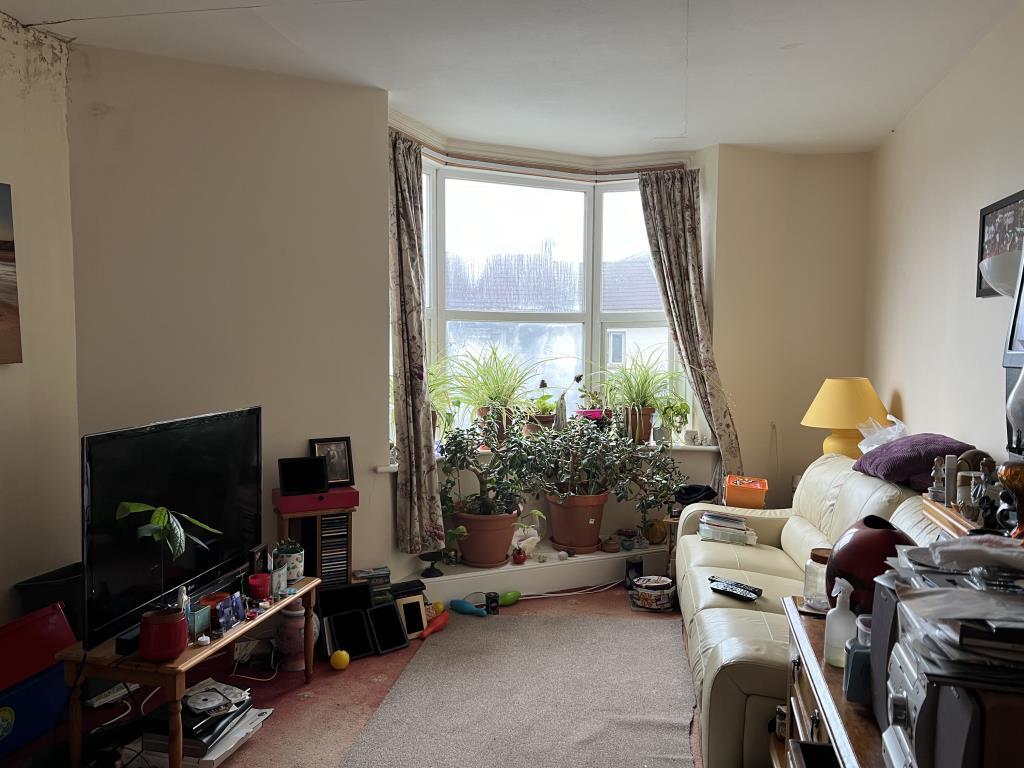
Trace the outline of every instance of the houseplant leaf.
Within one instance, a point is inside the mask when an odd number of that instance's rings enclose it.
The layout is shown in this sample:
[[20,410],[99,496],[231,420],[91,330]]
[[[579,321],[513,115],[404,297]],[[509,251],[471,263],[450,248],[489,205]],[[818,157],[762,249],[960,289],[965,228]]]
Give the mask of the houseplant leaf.
[[222,531],[216,529],[186,514],[179,512],[174,513],[179,517],[189,522],[206,531],[217,534],[222,534]]
[[151,505],[138,502],[120,502],[117,508],[115,519],[119,520],[137,512],[151,512],[156,508]]
[[177,559],[185,552],[185,533],[179,521],[172,515],[168,517],[167,525],[165,529],[167,537],[167,543],[172,555],[172,561]]
[[153,510],[150,520],[150,524],[158,528],[165,528],[168,524],[169,516],[170,518],[169,512],[166,507],[160,507]]

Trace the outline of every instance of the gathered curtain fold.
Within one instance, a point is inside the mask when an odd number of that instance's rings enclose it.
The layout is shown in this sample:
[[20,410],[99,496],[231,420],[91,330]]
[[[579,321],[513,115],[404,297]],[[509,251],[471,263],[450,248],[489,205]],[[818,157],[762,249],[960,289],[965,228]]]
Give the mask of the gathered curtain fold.
[[[722,466],[726,474],[743,474],[743,467],[739,440],[726,393],[721,382],[713,351],[711,328],[704,293],[699,196],[699,169],[670,169],[640,172],[639,183],[644,217],[654,268],[674,342],[689,381],[705,417],[719,444]],[[716,486],[722,481],[720,475],[714,478]]]
[[400,551],[415,554],[442,549],[445,540],[439,493],[438,472],[434,454],[432,418],[427,392],[424,323],[424,263],[422,209],[422,146],[392,128],[389,133],[389,250],[394,409],[398,463],[396,510],[396,545]]

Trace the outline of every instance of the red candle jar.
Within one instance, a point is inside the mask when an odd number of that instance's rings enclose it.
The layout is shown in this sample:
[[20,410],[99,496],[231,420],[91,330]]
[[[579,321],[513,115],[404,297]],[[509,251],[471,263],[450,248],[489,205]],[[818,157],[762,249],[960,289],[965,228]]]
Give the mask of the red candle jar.
[[254,599],[260,600],[269,598],[270,594],[271,575],[264,573],[253,574],[248,577],[248,586],[249,596]]

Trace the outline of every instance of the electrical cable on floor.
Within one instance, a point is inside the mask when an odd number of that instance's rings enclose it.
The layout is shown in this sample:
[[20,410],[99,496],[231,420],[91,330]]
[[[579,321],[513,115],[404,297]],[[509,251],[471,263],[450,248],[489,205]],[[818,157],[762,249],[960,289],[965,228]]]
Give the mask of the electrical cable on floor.
[[532,594],[522,595],[519,600],[538,599],[552,597],[561,597],[578,596],[601,593],[622,584],[622,580],[618,580],[607,584],[584,588],[580,590],[569,592],[555,592]]
[[145,706],[149,701],[161,688],[157,687],[152,690],[143,700],[139,708],[139,712],[140,716],[144,715]]
[[236,673],[239,663],[236,659],[231,675],[232,677],[236,677],[247,680],[259,682],[268,682],[275,679],[282,663],[278,663],[275,667],[273,663],[275,650],[272,646],[270,663],[274,673],[270,677],[264,678],[254,677]]
[[121,703],[126,704],[127,708],[120,714],[93,729],[93,732],[97,731],[104,727],[108,726],[122,719],[128,715],[134,710],[130,699],[122,699]]

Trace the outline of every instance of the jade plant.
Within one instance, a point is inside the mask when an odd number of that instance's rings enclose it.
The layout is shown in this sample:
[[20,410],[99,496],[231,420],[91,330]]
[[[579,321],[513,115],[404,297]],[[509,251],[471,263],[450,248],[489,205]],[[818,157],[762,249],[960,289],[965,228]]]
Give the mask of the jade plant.
[[116,519],[120,520],[137,513],[150,513],[149,522],[138,526],[137,533],[139,538],[151,537],[156,542],[165,541],[170,551],[172,560],[176,560],[185,553],[187,539],[208,550],[207,544],[196,536],[186,531],[181,521],[184,521],[210,533],[220,535],[222,532],[184,513],[172,511],[163,506],[157,507],[142,502],[121,502],[116,509]]
[[664,445],[637,444],[632,439],[613,430],[605,430],[589,419],[574,417],[559,431],[548,431],[532,437],[533,449],[527,453],[528,471],[540,477],[543,491],[562,502],[573,495],[597,495],[606,492],[619,501],[633,501],[645,527],[649,511],[670,503],[678,488],[686,483],[687,479]]
[[[453,428],[445,435],[440,448],[439,468],[444,476],[440,491],[443,514],[448,515],[457,512],[485,515],[497,515],[517,512],[523,495],[537,491],[539,480],[536,471],[537,462],[533,457],[535,443],[521,432],[526,416],[522,411],[514,410],[506,414],[506,430],[502,430],[496,418],[492,414],[463,428]],[[467,475],[473,477],[472,481],[466,483]]]

